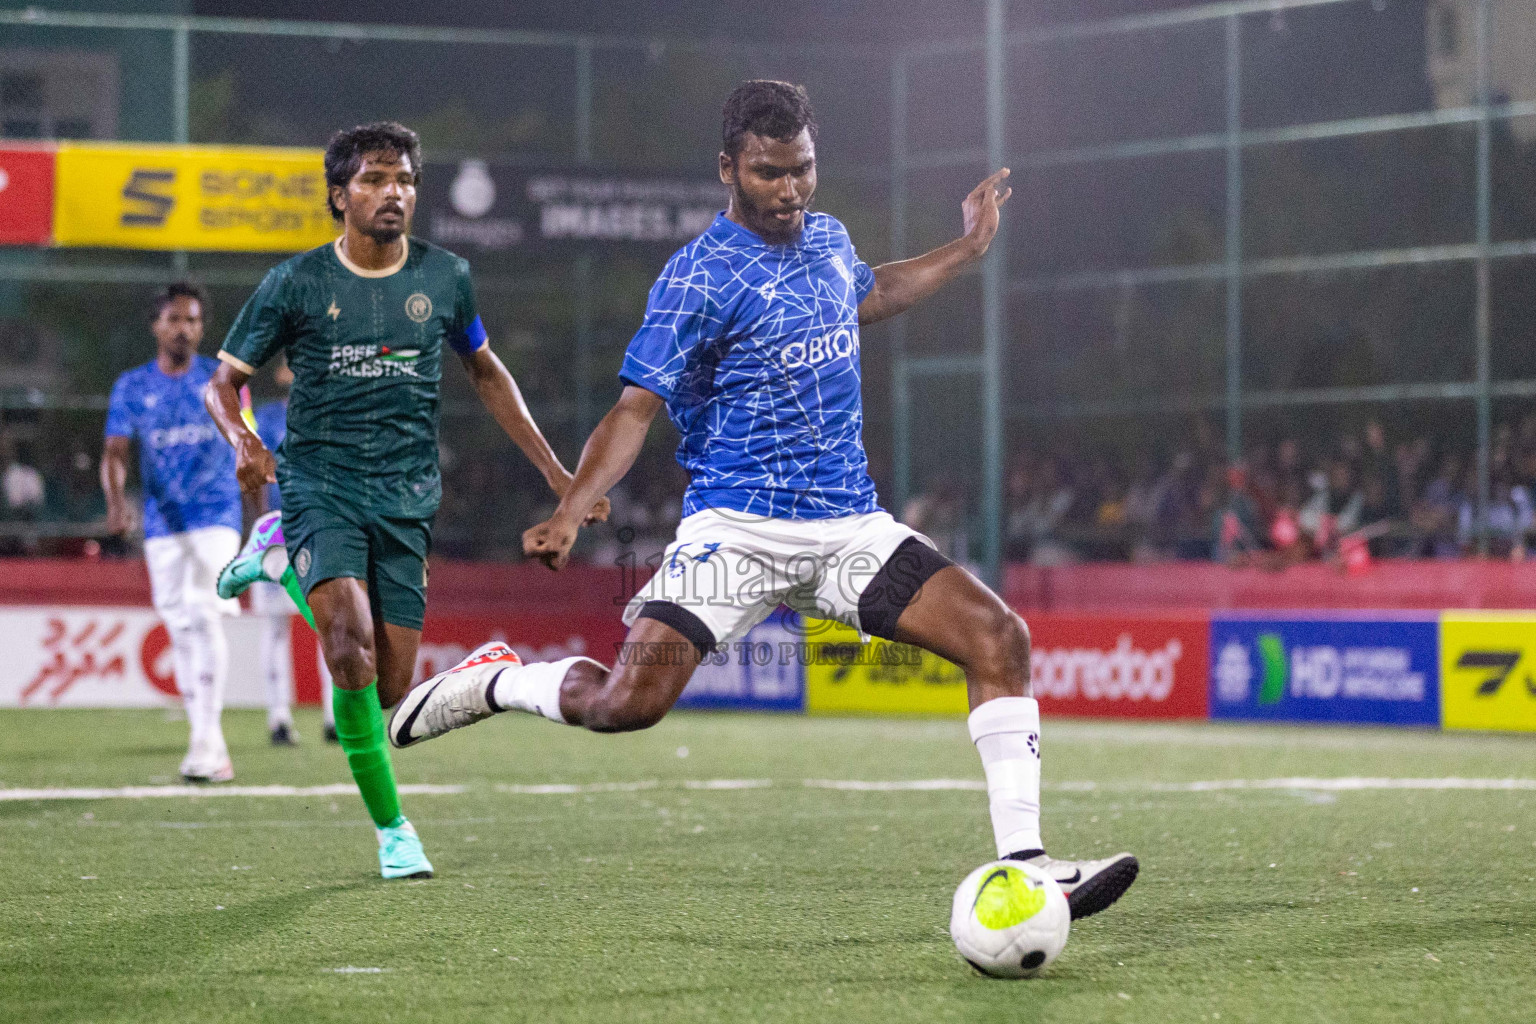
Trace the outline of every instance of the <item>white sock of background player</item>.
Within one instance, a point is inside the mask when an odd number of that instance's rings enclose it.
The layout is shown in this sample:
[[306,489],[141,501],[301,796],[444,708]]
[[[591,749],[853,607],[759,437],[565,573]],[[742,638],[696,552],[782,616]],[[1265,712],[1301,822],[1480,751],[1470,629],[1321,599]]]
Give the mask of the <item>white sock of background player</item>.
[[222,757],[227,756],[227,745],[222,730],[221,720],[228,669],[228,650],[221,614],[210,609],[195,620],[190,633],[194,640],[192,649],[194,677],[202,691],[200,699],[199,711],[202,717],[204,738],[211,756]]
[[316,660],[321,686],[322,710],[324,726],[334,730],[335,725],[334,702],[331,673],[324,659],[323,653],[317,643],[316,652]]
[[167,623],[177,688],[180,693],[189,724],[189,760],[201,760],[205,755],[206,745],[204,731],[205,718],[201,709],[205,689],[197,684],[196,661],[193,655],[194,642],[191,626],[184,624],[171,625]]
[[260,664],[265,687],[267,707],[267,727],[269,732],[281,725],[292,727],[292,678],[290,644],[290,615],[284,614],[263,616],[260,649]]
[[1002,697],[986,702],[971,712],[968,721],[970,734],[981,758],[985,771],[991,816],[998,857],[1043,849],[1040,830],[1040,800],[1041,766],[1039,750],[1039,708],[1036,699],[1023,697]]

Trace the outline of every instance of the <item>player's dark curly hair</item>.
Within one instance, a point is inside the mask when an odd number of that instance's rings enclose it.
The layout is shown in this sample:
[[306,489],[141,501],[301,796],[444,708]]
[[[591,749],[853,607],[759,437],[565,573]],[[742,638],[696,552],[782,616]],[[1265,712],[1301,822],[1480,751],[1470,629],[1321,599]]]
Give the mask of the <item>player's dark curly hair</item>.
[[785,82],[772,80],[749,80],[736,87],[725,102],[723,110],[723,151],[734,160],[742,148],[744,136],[749,133],[785,142],[792,140],[803,130],[808,130],[813,141],[818,136],[815,115],[804,87]]
[[330,199],[330,186],[345,188],[361,166],[365,156],[370,153],[385,152],[408,157],[414,174],[414,183],[419,186],[421,178],[421,150],[419,137],[414,131],[396,122],[382,121],[338,131],[332,137],[327,146],[324,158],[324,165],[327,187],[327,204],[333,217],[337,220],[342,219],[342,213]]
[[189,298],[198,301],[202,314],[206,317],[209,304],[207,291],[199,284],[189,280],[178,280],[167,285],[156,293],[149,308],[149,319],[151,323],[157,321],[167,306],[171,305],[177,298]]

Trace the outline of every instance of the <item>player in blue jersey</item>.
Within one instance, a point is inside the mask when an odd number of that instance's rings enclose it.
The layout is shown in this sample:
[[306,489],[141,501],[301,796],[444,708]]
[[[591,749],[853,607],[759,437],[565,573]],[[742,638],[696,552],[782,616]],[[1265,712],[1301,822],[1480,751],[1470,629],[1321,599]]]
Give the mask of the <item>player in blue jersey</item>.
[[922,256],[873,268],[861,261],[837,219],[808,209],[816,187],[815,122],[804,89],[783,82],[751,81],[735,90],[725,105],[720,178],[731,190],[729,208],[670,260],[651,292],[644,321],[629,347],[620,374],[625,390],[587,443],[574,481],[552,518],[524,533],[525,552],[557,569],[565,563],[581,522],[581,512],[622,478],[635,461],[653,418],[664,406],[682,436],[677,458],[691,476],[680,527],[656,574],[627,607],[628,639],[612,671],[585,657],[521,666],[503,645],[490,644],[406,697],[391,720],[390,739],[402,747],[505,710],[519,710],[605,733],[653,726],[674,705],[699,662],[720,644],[738,639],[780,604],[939,654],[965,669],[971,707],[970,732],[984,765],[997,855],[1038,864],[1061,882],[1075,918],[1098,912],[1117,900],[1135,879],[1139,864],[1129,853],[1087,862],[1048,858],[1040,834],[1039,709],[1030,694],[1029,637],[1025,624],[996,594],[878,507],[862,445],[859,326],[891,317],[933,292],[985,255],[1008,197],[1006,168],[985,179],[963,200],[963,236]]
[[155,296],[151,329],[156,341],[156,359],[120,375],[110,395],[100,476],[107,500],[109,530],[119,534],[131,528],[133,515],[124,490],[131,442],[139,444],[145,550],[155,607],[170,633],[176,680],[186,708],[191,732],[189,750],[179,769],[188,781],[223,782],[234,776],[220,721],[229,660],[222,617],[238,613],[238,602],[219,599],[214,588],[220,569],[238,552],[242,522],[242,502],[233,456],[203,405],[202,393],[220,363],[196,353],[202,337],[207,296],[198,285],[179,281]]

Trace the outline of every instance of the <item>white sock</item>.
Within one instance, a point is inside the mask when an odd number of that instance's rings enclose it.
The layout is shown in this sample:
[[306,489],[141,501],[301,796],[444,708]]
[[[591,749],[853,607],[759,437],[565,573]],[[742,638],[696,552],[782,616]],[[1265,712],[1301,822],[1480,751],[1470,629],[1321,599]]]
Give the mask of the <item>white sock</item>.
[[1023,697],[1002,697],[986,702],[971,712],[968,722],[970,734],[981,758],[985,771],[993,831],[999,857],[1024,850],[1043,848],[1040,831],[1040,801],[1039,708],[1036,699]]
[[270,731],[280,725],[292,726],[291,695],[292,690],[289,615],[265,615],[261,634],[260,653],[261,671],[265,685],[267,708],[267,726]]
[[192,628],[184,625],[171,626],[168,622],[168,632],[171,638],[174,669],[177,687],[182,699],[189,726],[189,757],[202,759],[206,747],[205,726],[206,719],[202,709],[205,691],[198,683]]
[[193,639],[193,653],[195,677],[202,690],[201,712],[203,719],[204,738],[211,756],[224,756],[227,752],[227,746],[222,730],[221,720],[228,667],[228,650],[221,615],[211,611],[189,631]]
[[317,643],[317,665],[321,686],[323,724],[334,729],[335,719],[333,703],[334,699],[331,674],[321,649]]
[[569,668],[580,662],[588,662],[603,667],[591,658],[571,657],[559,661],[535,663],[503,670],[493,686],[492,698],[502,708],[540,715],[558,723],[565,723],[559,701],[561,687]]
[[269,580],[275,583],[279,581],[283,573],[289,567],[289,558],[285,546],[278,544],[268,548],[261,556],[261,567],[263,575]]

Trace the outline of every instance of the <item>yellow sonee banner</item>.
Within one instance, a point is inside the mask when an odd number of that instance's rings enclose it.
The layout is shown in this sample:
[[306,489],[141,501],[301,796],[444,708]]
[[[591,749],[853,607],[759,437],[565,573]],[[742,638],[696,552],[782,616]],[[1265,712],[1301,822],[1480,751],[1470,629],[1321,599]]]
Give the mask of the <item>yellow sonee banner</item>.
[[160,146],[144,144],[64,144],[58,148],[56,170],[54,233],[56,245],[168,250],[266,251],[297,252],[326,243],[337,233],[327,209],[321,150],[247,147]]
[[1450,729],[1536,731],[1536,615],[1516,613],[1448,612],[1442,616],[1440,649],[1443,728]]
[[840,624],[818,620],[806,620],[805,652],[806,662],[806,711],[811,714],[936,714],[965,716],[969,710],[965,677],[959,667],[922,649],[877,639],[862,645],[857,631]]

